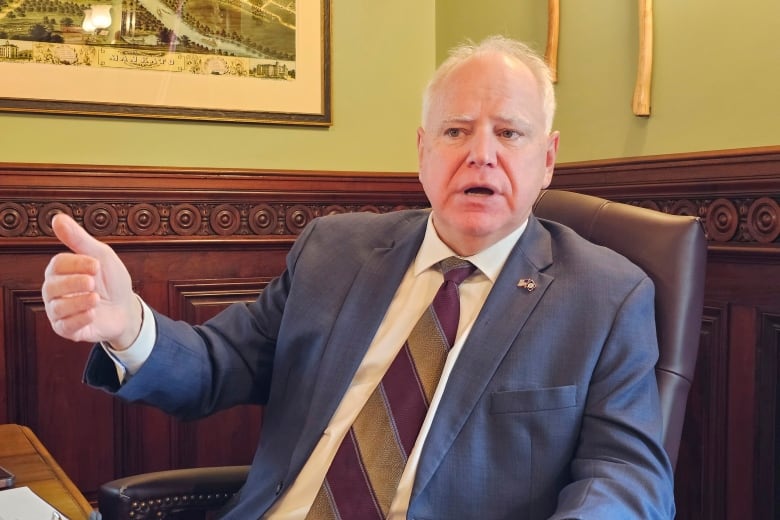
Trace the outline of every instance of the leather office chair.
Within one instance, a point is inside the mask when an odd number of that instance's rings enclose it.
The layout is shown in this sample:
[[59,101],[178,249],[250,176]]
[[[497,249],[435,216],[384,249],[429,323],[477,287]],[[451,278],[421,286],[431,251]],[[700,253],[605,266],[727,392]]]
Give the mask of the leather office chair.
[[[698,218],[672,215],[599,198],[560,190],[545,190],[537,200],[533,211],[538,217],[557,221],[570,227],[589,240],[617,251],[644,269],[654,282],[656,290],[656,320],[660,355],[656,370],[663,414],[664,445],[673,465],[676,465],[687,399],[696,364],[703,304],[704,281],[707,247],[703,229]],[[204,511],[218,509],[240,488],[250,466],[231,466],[218,468],[201,468],[167,471],[127,477],[104,484],[99,492],[99,508],[104,520],[146,519],[154,518],[199,519],[206,518]]]
[[659,347],[659,359],[656,365],[656,375],[660,394],[663,422],[664,445],[674,468],[676,465],[688,394],[694,373],[698,351],[702,315],[707,248],[705,233],[699,219],[695,217],[671,215],[648,209],[609,201],[596,197],[559,190],[545,190],[535,202],[534,213],[538,217],[554,220],[570,227],[590,241],[617,251],[643,269],[655,284],[656,325]]

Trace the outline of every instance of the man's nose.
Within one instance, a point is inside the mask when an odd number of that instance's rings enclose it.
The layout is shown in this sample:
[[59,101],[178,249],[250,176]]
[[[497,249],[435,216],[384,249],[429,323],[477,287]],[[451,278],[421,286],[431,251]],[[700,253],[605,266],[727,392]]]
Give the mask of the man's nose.
[[472,136],[469,154],[469,165],[479,167],[492,167],[496,165],[497,161],[496,152],[497,154],[497,144],[494,135],[490,132],[477,132]]

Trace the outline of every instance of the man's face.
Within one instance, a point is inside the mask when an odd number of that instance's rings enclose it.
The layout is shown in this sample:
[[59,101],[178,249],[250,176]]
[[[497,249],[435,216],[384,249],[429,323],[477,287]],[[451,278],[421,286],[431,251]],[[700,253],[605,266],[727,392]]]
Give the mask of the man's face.
[[546,134],[541,90],[534,76],[523,63],[497,54],[487,54],[469,59],[448,74],[433,92],[425,128],[418,129],[419,178],[433,209],[434,226],[441,239],[460,255],[468,256],[494,244],[517,228],[529,215],[533,204],[541,189],[547,187],[551,181],[558,144],[558,133]]

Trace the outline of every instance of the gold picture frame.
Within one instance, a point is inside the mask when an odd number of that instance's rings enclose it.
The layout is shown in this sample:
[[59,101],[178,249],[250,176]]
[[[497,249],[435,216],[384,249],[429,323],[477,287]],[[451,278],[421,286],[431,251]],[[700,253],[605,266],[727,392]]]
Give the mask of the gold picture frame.
[[[109,0],[101,7],[97,0],[0,0],[0,111],[101,116],[327,126],[331,124],[331,0]],[[101,8],[114,15],[107,21],[97,20]]]

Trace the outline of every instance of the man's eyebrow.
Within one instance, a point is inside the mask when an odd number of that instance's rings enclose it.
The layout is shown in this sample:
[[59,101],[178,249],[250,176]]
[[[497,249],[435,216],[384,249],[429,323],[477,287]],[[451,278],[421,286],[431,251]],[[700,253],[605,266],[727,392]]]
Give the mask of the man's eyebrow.
[[458,123],[472,123],[475,119],[474,117],[465,115],[453,115],[442,120],[441,125],[445,126]]
[[498,124],[504,125],[512,127],[519,127],[526,128],[531,126],[531,124],[526,118],[514,116],[500,116],[493,119]]
[[[491,119],[493,127],[518,129],[527,132],[533,129],[533,124],[526,118],[518,116],[498,116]],[[468,125],[473,123],[477,119],[472,116],[463,114],[459,115],[456,114],[443,118],[440,123],[438,129],[443,130],[458,125]]]
[[[497,116],[491,119],[496,124],[514,126],[529,126],[530,122],[526,118],[518,116]],[[442,119],[441,125],[446,125],[456,123],[470,123],[476,121],[475,117],[467,115],[453,115]]]

